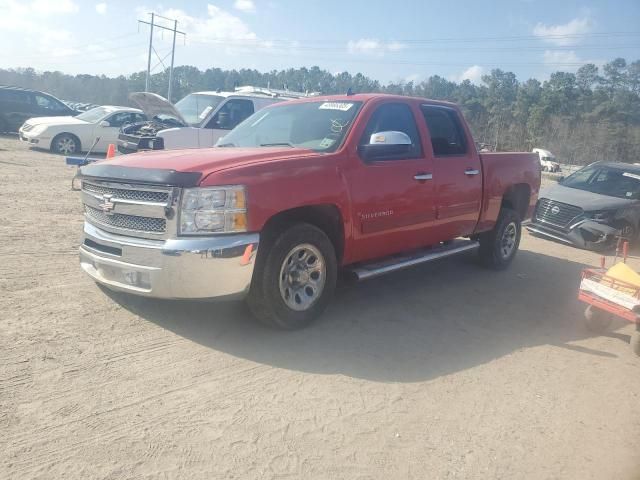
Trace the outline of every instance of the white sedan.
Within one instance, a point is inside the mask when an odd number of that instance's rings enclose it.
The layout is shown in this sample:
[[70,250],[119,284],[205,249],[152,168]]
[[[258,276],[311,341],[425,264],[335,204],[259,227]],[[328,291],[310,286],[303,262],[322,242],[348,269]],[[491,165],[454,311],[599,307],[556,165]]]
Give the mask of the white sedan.
[[122,125],[146,121],[146,117],[141,110],[127,107],[111,106],[100,106],[87,111],[74,117],[38,117],[27,120],[19,130],[19,139],[34,147],[48,149],[55,153],[69,155],[88,150],[97,141],[91,152],[106,152],[109,144],[116,144],[120,129]]

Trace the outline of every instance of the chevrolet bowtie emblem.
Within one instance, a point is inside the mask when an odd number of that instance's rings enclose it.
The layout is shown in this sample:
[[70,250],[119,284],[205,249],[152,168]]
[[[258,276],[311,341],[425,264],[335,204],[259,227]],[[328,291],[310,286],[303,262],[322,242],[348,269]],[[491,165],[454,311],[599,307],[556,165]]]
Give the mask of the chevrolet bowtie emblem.
[[113,196],[109,194],[105,194],[102,196],[103,200],[99,205],[103,212],[107,214],[112,214],[115,207],[115,204],[111,201],[112,197]]

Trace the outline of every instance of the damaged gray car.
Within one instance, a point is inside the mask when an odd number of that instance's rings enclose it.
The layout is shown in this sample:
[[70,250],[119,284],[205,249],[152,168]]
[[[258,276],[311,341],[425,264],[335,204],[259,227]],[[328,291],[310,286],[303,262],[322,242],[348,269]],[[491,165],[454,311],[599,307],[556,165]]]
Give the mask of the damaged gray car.
[[526,227],[531,233],[582,248],[594,250],[606,248],[614,244],[618,236],[628,240],[632,243],[637,239],[640,225],[640,165],[608,162],[602,162],[590,165],[559,181],[558,185],[542,190],[530,224]]

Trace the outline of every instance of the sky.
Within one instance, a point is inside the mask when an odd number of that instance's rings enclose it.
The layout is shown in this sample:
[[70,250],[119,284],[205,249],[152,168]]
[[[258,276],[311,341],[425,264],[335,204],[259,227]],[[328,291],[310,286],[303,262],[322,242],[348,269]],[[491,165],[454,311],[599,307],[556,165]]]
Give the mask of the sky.
[[[382,82],[419,81],[436,74],[455,81],[466,79],[479,84],[482,75],[494,68],[512,71],[522,80],[533,77],[544,80],[554,71],[575,71],[585,63],[603,64],[619,56],[631,61],[640,59],[640,0],[579,1],[565,0],[494,0],[490,1],[398,0],[321,0],[199,0],[155,3],[149,0],[0,0],[0,68],[32,67],[39,71],[56,70],[71,74],[86,73],[112,76],[146,70],[150,27],[137,21],[149,21],[152,12],[178,21],[178,29],[187,35],[177,35],[175,65],[193,65],[203,70],[212,67],[227,69],[253,68],[262,71],[316,65],[331,72],[359,72]],[[172,33],[156,29],[152,65],[154,73],[169,65]],[[158,19],[161,25],[173,28],[173,21]]]

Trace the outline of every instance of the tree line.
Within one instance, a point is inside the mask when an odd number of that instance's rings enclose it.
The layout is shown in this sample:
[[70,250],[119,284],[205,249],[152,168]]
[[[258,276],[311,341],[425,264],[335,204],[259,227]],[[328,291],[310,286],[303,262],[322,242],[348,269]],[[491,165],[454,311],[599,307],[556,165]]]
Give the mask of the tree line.
[[[250,69],[232,70],[210,68],[202,71],[190,65],[174,68],[174,97],[178,99],[194,91],[211,90],[232,90],[237,86],[248,85],[304,91],[317,91],[325,94],[344,93],[349,89],[355,92],[380,92],[410,95],[455,102],[461,106],[472,128],[476,141],[492,145],[498,150],[530,150],[535,147],[551,150],[563,163],[584,164],[599,160],[613,160],[627,162],[640,162],[640,60],[629,63],[621,57],[599,67],[593,64],[586,64],[573,73],[559,71],[551,74],[548,80],[541,82],[535,79],[519,81],[514,73],[497,69],[482,77],[482,83],[477,85],[467,80],[456,82],[434,74],[422,82],[407,82],[383,84],[360,73],[353,75],[346,72],[334,74],[316,67],[264,72]],[[21,69],[0,69],[0,84],[21,86],[48,92],[62,99],[99,104],[127,105],[129,92],[143,91],[145,86],[145,72],[115,77],[88,75],[69,75],[56,71],[36,72],[33,68]],[[151,76],[150,90],[165,96],[168,83],[168,70]]]

